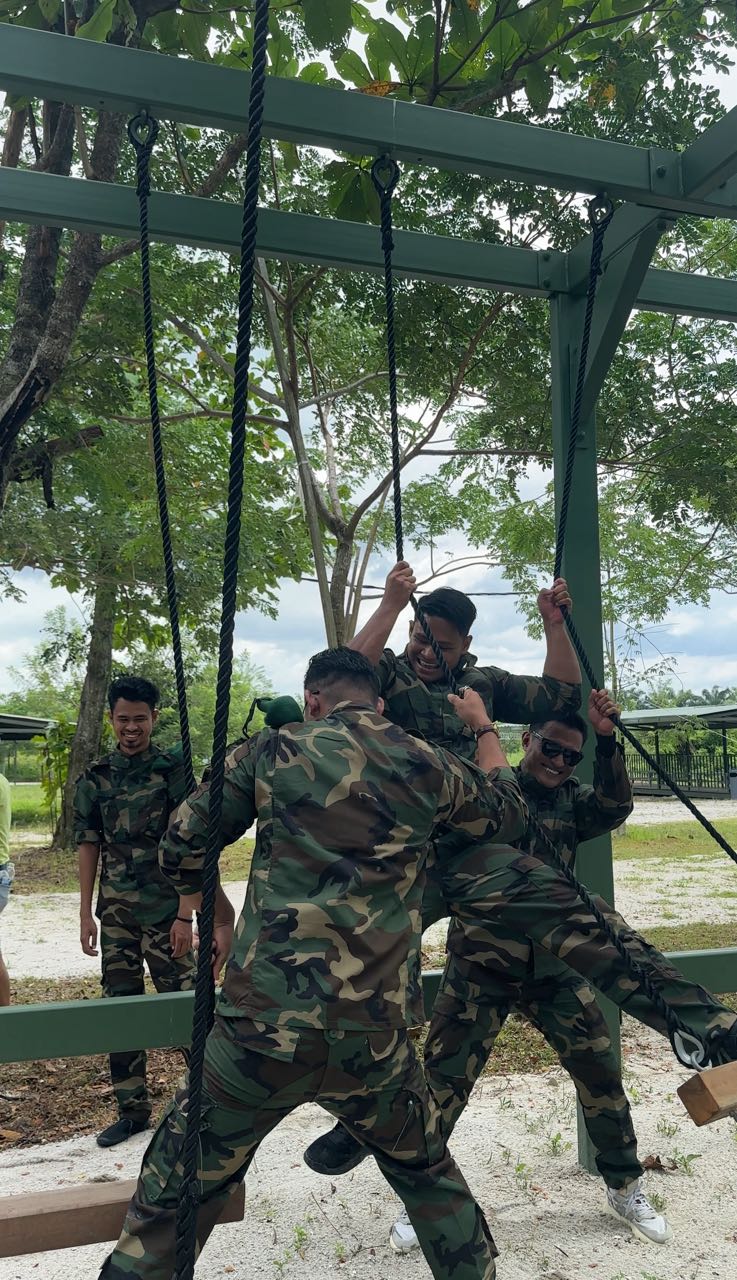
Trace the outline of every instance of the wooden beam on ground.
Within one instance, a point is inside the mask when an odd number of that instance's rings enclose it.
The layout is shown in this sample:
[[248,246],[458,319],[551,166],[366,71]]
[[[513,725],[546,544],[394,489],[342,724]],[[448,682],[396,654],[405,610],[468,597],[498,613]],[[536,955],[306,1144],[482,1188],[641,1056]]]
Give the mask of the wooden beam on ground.
[[[79,1185],[59,1190],[8,1196],[0,1199],[0,1258],[115,1241],[119,1237],[129,1202],[135,1190],[136,1180]],[[226,1200],[219,1223],[242,1221],[245,1210],[245,1187],[242,1181]]]
[[699,1127],[730,1115],[737,1113],[737,1062],[732,1062],[700,1073],[695,1075],[678,1088],[677,1092],[694,1123]]

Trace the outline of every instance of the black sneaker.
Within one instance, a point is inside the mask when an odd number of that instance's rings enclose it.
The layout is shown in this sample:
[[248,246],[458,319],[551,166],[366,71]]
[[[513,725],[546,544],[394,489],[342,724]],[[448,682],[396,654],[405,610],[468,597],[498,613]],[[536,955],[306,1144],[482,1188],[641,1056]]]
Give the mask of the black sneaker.
[[303,1159],[310,1169],[318,1173],[330,1176],[341,1175],[353,1169],[370,1154],[368,1149],[362,1146],[341,1124],[337,1124],[331,1131],[317,1139],[304,1152]]
[[127,1140],[134,1135],[146,1130],[149,1126],[149,1119],[135,1120],[123,1117],[106,1128],[98,1135],[96,1141],[98,1146],[105,1148],[115,1146]]

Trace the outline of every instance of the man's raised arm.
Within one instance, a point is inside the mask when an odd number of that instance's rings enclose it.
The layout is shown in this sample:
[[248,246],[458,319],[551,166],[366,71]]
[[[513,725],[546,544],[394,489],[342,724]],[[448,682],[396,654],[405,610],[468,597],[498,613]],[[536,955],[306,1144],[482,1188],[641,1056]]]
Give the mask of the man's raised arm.
[[349,643],[348,647],[362,653],[373,665],[378,665],[390,635],[398,618],[409,602],[416,587],[416,582],[412,569],[406,561],[401,561],[396,564],[387,577],[382,598],[377,608],[363,627]]

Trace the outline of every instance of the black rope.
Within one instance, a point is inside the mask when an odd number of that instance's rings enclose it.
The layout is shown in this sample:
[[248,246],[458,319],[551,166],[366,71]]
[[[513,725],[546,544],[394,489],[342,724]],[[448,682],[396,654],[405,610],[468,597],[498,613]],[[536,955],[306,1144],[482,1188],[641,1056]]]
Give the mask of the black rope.
[[[600,195],[591,200],[587,209],[592,229],[592,250],[576,386],[572,409],[564,475],[556,536],[554,579],[561,576],[577,444],[580,429],[581,405],[587,367],[593,312],[605,233],[612,216],[613,208],[607,197]],[[626,739],[729,857],[737,864],[737,853],[726,839],[698,808],[680,786],[623,722],[619,716],[613,716],[613,721]],[[601,689],[603,684],[594,671],[572,618],[566,606],[561,606],[561,613],[582,669],[593,689]]]
[[[581,884],[541,825],[530,817],[526,838],[518,846],[530,849],[532,836],[584,904],[637,983],[665,1022],[673,1049],[680,1062],[688,1066],[708,1066],[710,1051],[717,1052],[716,1044],[707,1049],[693,1030],[684,1023],[664,998],[648,974],[632,956],[624,940],[603,913],[585,886]],[[402,503],[396,377],[394,286],[393,272],[392,197],[400,175],[399,166],[385,155],[374,162],[371,175],[380,200],[386,310],[386,336],[389,379],[396,560],[403,560]],[[591,214],[594,227],[594,239],[585,326],[585,347],[582,341],[582,357],[587,353],[596,283],[600,268],[603,234],[613,213],[608,203],[601,216]],[[413,595],[411,603],[451,692],[462,697],[463,691],[436,640],[420,603]],[[572,462],[564,493],[566,518],[572,479]],[[580,372],[575,403],[579,420],[583,378]]]
[[158,121],[143,110],[128,122],[128,135],[136,154],[142,297],[148,390],[157,496],[177,696],[186,790],[191,795],[196,785],[194,776],[176,582],[170,524],[158,396],[150,271],[148,216],[148,200],[150,188],[150,159],[159,129]]
[[224,552],[222,605],[217,686],[209,794],[209,819],[203,877],[203,900],[199,916],[200,954],[196,984],[188,1099],[187,1127],[182,1154],[183,1178],[177,1217],[176,1280],[192,1280],[196,1245],[196,1225],[200,1191],[197,1177],[205,1043],[212,1021],[214,990],[209,961],[212,949],[214,911],[221,846],[221,819],[233,656],[233,641],[236,606],[250,359],[260,172],[260,161],[269,12],[269,0],[256,0],[254,21],[243,212],[236,349],[235,358],[227,516]]

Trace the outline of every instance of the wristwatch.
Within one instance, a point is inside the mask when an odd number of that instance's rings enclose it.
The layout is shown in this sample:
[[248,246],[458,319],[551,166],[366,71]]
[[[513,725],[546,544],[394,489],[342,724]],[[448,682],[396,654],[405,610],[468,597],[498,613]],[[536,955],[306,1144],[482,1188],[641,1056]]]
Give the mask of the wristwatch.
[[489,733],[495,734],[498,738],[500,737],[498,729],[495,723],[491,722],[483,725],[474,731],[474,735],[477,741],[482,735]]

